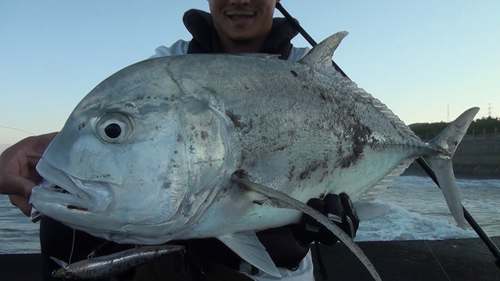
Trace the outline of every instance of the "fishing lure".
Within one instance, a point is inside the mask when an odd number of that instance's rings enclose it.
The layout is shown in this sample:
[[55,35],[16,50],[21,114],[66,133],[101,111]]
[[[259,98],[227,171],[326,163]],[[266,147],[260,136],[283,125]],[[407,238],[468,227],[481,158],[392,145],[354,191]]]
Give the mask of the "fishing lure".
[[143,264],[171,253],[184,251],[184,246],[172,245],[162,245],[160,246],[150,246],[138,247],[109,255],[89,259],[70,264],[53,257],[50,258],[62,267],[62,268],[52,273],[54,277],[70,279],[75,279],[79,278],[84,279],[88,279],[107,278],[124,272],[141,264]]

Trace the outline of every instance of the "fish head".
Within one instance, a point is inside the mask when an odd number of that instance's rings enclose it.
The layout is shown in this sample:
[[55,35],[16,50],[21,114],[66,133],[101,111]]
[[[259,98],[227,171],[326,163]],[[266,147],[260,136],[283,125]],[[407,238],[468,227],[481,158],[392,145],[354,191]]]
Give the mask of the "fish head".
[[226,151],[222,141],[225,136],[224,125],[210,107],[210,102],[187,96],[175,80],[169,76],[165,66],[167,58],[144,62],[128,67],[105,80],[87,95],[74,110],[60,132],[47,148],[37,166],[37,170],[46,181],[33,189],[31,201],[35,208],[43,214],[96,236],[122,243],[152,244],[161,243],[172,239],[195,221],[196,214],[202,211],[210,202],[217,190],[216,182],[222,177],[227,176],[224,167]]

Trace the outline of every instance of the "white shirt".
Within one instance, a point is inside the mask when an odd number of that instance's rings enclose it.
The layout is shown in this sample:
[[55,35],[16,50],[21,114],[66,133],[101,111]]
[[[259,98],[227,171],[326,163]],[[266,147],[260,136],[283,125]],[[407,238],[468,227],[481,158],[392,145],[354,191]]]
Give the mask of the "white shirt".
[[[161,46],[155,49],[155,54],[149,58],[153,58],[167,56],[183,55],[187,54],[188,49],[189,41],[179,40],[173,44],[169,47]],[[294,61],[298,61],[308,53],[309,48],[302,48],[292,47],[289,55],[288,60]]]

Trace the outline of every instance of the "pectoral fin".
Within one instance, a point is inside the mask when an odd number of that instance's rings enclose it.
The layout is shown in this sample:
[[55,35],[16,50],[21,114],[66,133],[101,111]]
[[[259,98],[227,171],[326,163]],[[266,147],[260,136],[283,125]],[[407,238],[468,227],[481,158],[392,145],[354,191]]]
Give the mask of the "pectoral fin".
[[234,234],[219,236],[217,238],[243,259],[254,266],[267,273],[273,276],[280,278],[282,277],[274,263],[265,248],[261,243],[255,233],[256,232],[243,232]]

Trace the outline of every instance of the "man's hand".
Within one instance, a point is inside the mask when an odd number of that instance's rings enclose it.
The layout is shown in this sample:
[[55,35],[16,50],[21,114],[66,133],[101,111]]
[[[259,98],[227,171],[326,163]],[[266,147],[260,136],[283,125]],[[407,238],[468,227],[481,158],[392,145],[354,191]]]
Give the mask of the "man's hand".
[[5,150],[0,156],[0,194],[8,195],[12,204],[18,207],[25,215],[29,216],[31,211],[31,206],[29,203],[32,188],[42,180],[35,168],[42,155],[49,143],[53,140],[57,133],[51,133],[34,137],[29,137],[22,140]]
[[[347,234],[351,237],[354,238],[359,227],[359,219],[357,215],[356,210],[352,203],[349,196],[345,193],[338,194],[327,194],[323,200],[315,198],[309,200],[307,204],[322,213],[343,230]],[[325,245],[333,245],[339,240],[333,233],[307,214],[303,214],[300,224],[300,230],[295,232],[302,242],[306,242],[309,243],[315,241]]]

